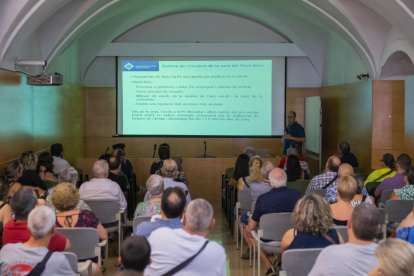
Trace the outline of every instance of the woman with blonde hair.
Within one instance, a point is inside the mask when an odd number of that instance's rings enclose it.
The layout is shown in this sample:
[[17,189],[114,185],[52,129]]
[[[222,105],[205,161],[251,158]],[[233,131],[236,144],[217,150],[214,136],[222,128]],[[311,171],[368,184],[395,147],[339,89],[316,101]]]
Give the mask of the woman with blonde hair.
[[250,159],[249,164],[249,176],[239,178],[237,187],[239,190],[246,189],[250,189],[250,184],[253,183],[259,183],[263,181],[264,180],[261,172],[261,168],[263,164],[262,160],[259,156],[255,156]]
[[413,245],[405,241],[398,239],[394,239],[393,238],[389,239],[383,240],[375,250],[375,254],[378,260],[378,266],[371,271],[367,276],[410,276],[414,275],[414,265],[413,261],[414,257],[414,249]]
[[47,188],[43,181],[37,172],[36,172],[38,160],[37,156],[34,152],[30,151],[27,151],[21,154],[20,160],[19,160],[23,167],[23,173],[21,177],[16,181],[22,184],[20,185],[27,186],[38,187],[45,191],[47,190]]
[[283,252],[289,249],[320,248],[323,248],[332,244],[338,244],[343,243],[343,240],[339,233],[333,228],[332,212],[327,201],[319,195],[313,194],[308,194],[299,200],[296,205],[292,214],[292,218],[294,227],[286,232],[282,239],[281,246]]
[[354,208],[351,203],[356,194],[357,190],[357,184],[355,179],[351,176],[345,176],[339,178],[338,182],[337,191],[337,195],[338,195],[336,203],[329,205],[332,211],[333,223],[339,226],[346,226],[354,210]]
[[[78,204],[80,197],[79,193],[76,187],[73,183],[59,183],[54,189],[51,199],[53,204],[60,212],[56,214],[56,227],[67,228],[83,227],[90,228],[95,228],[98,232],[100,241],[108,239],[107,232],[93,212],[88,210],[77,210],[76,207]],[[93,270],[95,275],[101,275],[101,269],[94,259],[94,263]],[[78,260],[81,262],[86,260]]]

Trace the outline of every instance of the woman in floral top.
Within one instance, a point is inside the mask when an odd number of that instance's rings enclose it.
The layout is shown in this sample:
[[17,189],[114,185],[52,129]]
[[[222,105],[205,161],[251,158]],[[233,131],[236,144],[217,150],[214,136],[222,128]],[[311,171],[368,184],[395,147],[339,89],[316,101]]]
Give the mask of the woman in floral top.
[[151,199],[145,202],[139,203],[136,209],[135,216],[152,216],[157,214],[161,214],[161,209],[160,207],[162,194],[164,191],[164,182],[162,177],[154,174],[150,176],[146,183],[146,187],[148,191],[151,195]]
[[391,199],[411,200],[414,199],[414,166],[409,166],[404,173],[404,178],[406,185],[406,186],[400,189],[394,189],[394,191],[391,195]]

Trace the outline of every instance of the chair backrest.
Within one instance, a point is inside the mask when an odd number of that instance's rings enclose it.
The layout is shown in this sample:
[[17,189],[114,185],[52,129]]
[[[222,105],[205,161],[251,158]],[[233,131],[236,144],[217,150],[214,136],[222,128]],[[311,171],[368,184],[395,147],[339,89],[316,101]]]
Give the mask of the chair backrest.
[[349,238],[348,235],[347,226],[334,226],[334,229],[337,230],[337,231],[342,237],[344,241],[344,243],[348,242]]
[[367,173],[357,173],[358,176],[359,174],[360,178],[361,176],[364,181],[368,178],[369,174]]
[[225,171],[225,176],[227,180],[230,180],[231,176],[232,177],[234,169],[234,167],[230,168],[227,168]]
[[116,216],[120,209],[120,205],[117,201],[111,200],[98,200],[84,199],[84,201],[91,209],[94,214],[98,217],[101,224],[105,224],[117,222],[117,220]]
[[261,158],[269,158],[272,156],[267,153],[267,149],[254,149],[254,150],[256,154],[257,155]]
[[357,167],[353,167],[353,170],[355,174],[361,173],[361,171],[362,173],[361,168]]
[[151,217],[147,216],[149,217],[143,216],[138,216],[133,219],[133,231],[135,231],[135,230],[140,223],[146,221],[150,221],[151,219]]
[[316,261],[316,260],[322,249],[293,249],[285,251],[282,256],[282,270],[285,271],[288,276],[304,276],[308,275]]
[[304,195],[308,186],[310,182],[310,180],[300,180],[302,179],[291,182],[287,182],[287,183],[286,187],[292,189],[299,191],[302,195]]
[[239,190],[238,193],[238,202],[240,202],[240,209],[250,210],[252,204],[252,200],[251,196],[250,191],[246,189],[247,190]]
[[373,188],[378,188],[378,186],[382,183],[380,182],[368,182],[365,186],[368,192]]
[[324,198],[326,197],[327,189],[313,189],[315,190],[310,190],[309,194],[316,194]]
[[62,252],[68,261],[70,265],[73,272],[76,273],[77,273],[78,267],[78,259],[76,254],[72,252]]
[[380,214],[380,224],[382,225],[386,223],[386,210],[384,209],[379,208],[378,210]]
[[251,209],[251,214],[253,214],[255,209],[256,203],[256,201],[253,201],[251,204],[251,208],[250,211]]
[[385,204],[390,198],[393,191],[394,190],[386,190],[382,192],[381,195],[381,202]]
[[99,235],[97,230],[93,228],[56,228],[56,231],[66,237],[71,243],[71,247],[65,251],[75,253],[79,260],[94,258],[96,257],[95,252],[95,248],[99,246]]
[[270,214],[262,215],[260,219],[260,228],[263,229],[263,239],[266,239],[276,241],[281,241],[284,235],[289,229],[293,228],[292,217],[292,213],[274,213]]
[[397,222],[399,223],[407,217],[407,216],[413,209],[414,200],[388,200],[385,205],[385,209],[388,216],[388,221],[393,222]]

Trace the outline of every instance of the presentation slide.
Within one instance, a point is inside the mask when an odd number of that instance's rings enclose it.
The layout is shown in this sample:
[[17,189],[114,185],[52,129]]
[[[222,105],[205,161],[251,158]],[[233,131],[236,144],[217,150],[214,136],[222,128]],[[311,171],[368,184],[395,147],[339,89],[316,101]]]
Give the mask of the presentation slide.
[[[118,82],[118,106],[118,135],[131,135],[156,136],[160,135],[177,136],[270,136],[281,135],[283,131],[283,118],[281,122],[281,127],[274,129],[273,106],[273,63],[271,59],[263,60],[130,60],[124,59],[118,62],[118,74],[122,72]],[[282,100],[284,109],[284,90],[279,100]]]

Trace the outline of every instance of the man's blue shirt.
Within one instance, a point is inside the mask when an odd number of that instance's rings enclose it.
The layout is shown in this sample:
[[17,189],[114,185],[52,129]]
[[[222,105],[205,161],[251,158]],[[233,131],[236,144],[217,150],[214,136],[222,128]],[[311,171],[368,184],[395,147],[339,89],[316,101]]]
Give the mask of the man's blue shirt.
[[[293,137],[298,138],[302,138],[306,137],[305,134],[304,128],[299,124],[296,122],[295,122],[291,125],[286,126],[285,131]],[[286,156],[287,151],[290,147],[290,145],[293,141],[294,140],[286,139],[284,141],[284,147],[283,154],[285,154]],[[301,149],[303,143],[299,143],[300,149]],[[302,150],[300,150],[298,154],[302,155]]]
[[181,218],[170,219],[166,220],[156,218],[154,222],[152,222],[146,221],[139,224],[133,233],[133,236],[138,236],[136,235],[143,236],[147,238],[148,238],[152,232],[159,228],[164,227],[168,227],[172,229],[183,228],[182,221],[181,223]]

